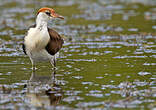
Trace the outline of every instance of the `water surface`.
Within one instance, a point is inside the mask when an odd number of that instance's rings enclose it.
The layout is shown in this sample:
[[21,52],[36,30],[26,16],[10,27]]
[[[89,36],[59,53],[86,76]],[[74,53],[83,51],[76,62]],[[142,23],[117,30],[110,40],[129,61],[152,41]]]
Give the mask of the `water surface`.
[[[156,7],[155,9],[156,4],[155,0],[144,0],[136,2],[129,0],[125,1],[125,0],[118,1],[96,0],[86,1],[82,0],[78,1],[74,0],[50,0],[44,1],[18,0],[14,1],[6,0],[0,0],[0,25],[0,104],[0,109],[56,109],[60,110],[81,109],[90,110],[117,109],[130,109],[139,110],[156,109],[156,62]],[[31,24],[34,24],[35,18],[35,14],[39,8],[45,6],[53,7],[57,12],[65,17],[65,20],[55,20],[55,22],[50,22],[48,27],[53,27],[66,39],[57,62],[56,81],[53,81],[51,76],[54,72],[50,63],[41,63],[37,65],[37,70],[34,74],[31,69],[31,63],[29,59],[22,51],[21,45],[23,41],[23,37],[26,35],[26,31]]]

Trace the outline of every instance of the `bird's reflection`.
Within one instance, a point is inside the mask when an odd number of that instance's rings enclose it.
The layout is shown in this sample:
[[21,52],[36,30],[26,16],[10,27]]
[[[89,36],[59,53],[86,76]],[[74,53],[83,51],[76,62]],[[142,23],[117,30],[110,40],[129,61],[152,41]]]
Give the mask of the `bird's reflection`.
[[[63,94],[62,90],[59,85],[58,85],[56,81],[54,81],[54,78],[49,76],[42,76],[36,75],[38,74],[33,71],[29,81],[25,87],[26,87],[26,96],[27,102],[33,105],[34,106],[40,107],[45,106],[57,105],[61,100],[63,96]],[[56,72],[55,70],[52,74],[52,77]]]

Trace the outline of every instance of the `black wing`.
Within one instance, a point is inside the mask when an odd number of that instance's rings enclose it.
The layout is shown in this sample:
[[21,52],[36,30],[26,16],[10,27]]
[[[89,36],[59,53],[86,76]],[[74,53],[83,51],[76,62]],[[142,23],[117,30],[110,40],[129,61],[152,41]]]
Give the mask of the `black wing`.
[[23,51],[25,54],[26,55],[27,55],[26,50],[24,43],[22,45]]
[[46,47],[45,49],[46,49],[49,54],[54,55],[61,49],[64,42],[62,38],[55,30],[48,28],[48,30],[50,38],[49,42]]

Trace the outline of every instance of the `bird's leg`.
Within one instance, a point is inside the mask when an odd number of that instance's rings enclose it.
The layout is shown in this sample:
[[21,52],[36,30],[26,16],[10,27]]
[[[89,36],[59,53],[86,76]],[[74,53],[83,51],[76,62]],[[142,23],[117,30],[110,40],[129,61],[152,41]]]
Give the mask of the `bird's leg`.
[[55,54],[53,59],[54,65],[54,69],[56,69],[56,59]]
[[52,80],[55,84],[55,79],[56,69],[54,67],[52,75]]
[[34,79],[35,79],[36,74],[35,71],[32,71],[32,72],[29,82],[30,82]]
[[35,71],[36,70],[36,66],[34,61],[31,59],[30,58],[32,65],[32,70]]
[[56,60],[55,55],[50,61],[50,62],[53,67],[53,69],[56,69]]
[[51,60],[50,62],[53,67],[53,71],[52,76],[53,81],[55,81],[55,77],[56,69],[56,60],[55,55]]

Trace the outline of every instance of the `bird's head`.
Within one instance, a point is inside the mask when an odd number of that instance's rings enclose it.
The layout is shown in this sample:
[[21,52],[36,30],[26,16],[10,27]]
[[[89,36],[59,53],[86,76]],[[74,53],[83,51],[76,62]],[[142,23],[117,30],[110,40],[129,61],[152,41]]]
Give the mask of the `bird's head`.
[[41,16],[39,17],[42,18],[46,20],[53,19],[53,18],[57,18],[64,19],[64,17],[56,13],[52,8],[44,7],[42,9],[41,7],[38,11],[37,16]]

